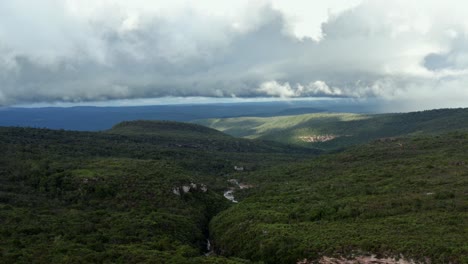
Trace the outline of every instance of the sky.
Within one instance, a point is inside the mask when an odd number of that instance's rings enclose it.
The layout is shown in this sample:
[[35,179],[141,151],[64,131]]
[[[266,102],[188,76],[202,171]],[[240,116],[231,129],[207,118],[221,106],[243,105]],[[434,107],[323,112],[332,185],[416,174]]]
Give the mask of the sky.
[[176,0],[128,1],[106,0],[1,0],[0,5],[0,106],[5,106],[64,103],[68,104],[125,102],[158,101],[197,98],[206,98],[210,101],[269,99],[288,100],[306,98],[349,98],[359,100],[378,99],[395,108],[416,110],[446,107],[468,107],[468,18],[465,13],[468,8],[468,2],[461,0],[335,0],[321,1],[299,0],[206,0],[188,1]]

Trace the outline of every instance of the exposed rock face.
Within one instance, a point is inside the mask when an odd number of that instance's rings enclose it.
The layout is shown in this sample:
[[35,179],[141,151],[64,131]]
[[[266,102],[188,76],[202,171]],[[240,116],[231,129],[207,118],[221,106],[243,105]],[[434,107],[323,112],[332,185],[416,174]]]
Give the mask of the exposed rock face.
[[234,166],[234,170],[239,171],[244,171],[244,167],[240,166]]
[[300,136],[299,139],[305,142],[311,143],[320,142],[324,142],[332,140],[338,137],[339,136],[327,134],[325,135],[314,135],[304,136]]
[[[378,258],[374,255],[369,256],[358,256],[354,258],[350,259],[340,258],[322,257],[318,262],[320,264],[415,264],[416,262],[402,258],[397,259],[395,258]],[[305,260],[298,261],[297,264],[305,264],[318,263],[315,261],[304,259]],[[425,263],[431,263],[428,259]]]
[[247,184],[239,183],[237,179],[229,179],[228,182],[237,186],[238,187],[231,187],[227,190],[224,193],[224,197],[229,200],[235,203],[239,202],[236,199],[235,201],[234,192],[237,188],[240,189],[246,189],[251,188],[254,186]]
[[254,186],[249,184],[239,183],[240,182],[236,179],[229,179],[228,182],[232,183],[230,184],[238,185],[236,186],[240,189],[248,189],[253,187]]
[[183,193],[193,192],[197,191],[202,192],[204,193],[208,191],[208,187],[204,184],[201,184],[191,183],[187,185],[177,186],[173,187],[172,190],[173,194],[180,196],[182,192]]
[[185,186],[182,186],[182,189],[184,193],[188,193],[190,191],[191,187],[187,185],[188,186],[183,185]]
[[239,184],[237,179],[231,179],[227,180],[227,181],[232,184],[237,185]]
[[240,189],[248,189],[253,187],[253,185],[241,183],[238,184],[238,185]]
[[174,187],[172,190],[173,194],[180,196],[181,195],[180,192],[180,188],[178,187]]

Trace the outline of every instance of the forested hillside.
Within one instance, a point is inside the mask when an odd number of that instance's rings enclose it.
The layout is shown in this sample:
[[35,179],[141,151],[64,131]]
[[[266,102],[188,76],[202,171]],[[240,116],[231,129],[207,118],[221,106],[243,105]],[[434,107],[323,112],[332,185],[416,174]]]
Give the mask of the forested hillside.
[[[118,124],[112,131],[103,133],[77,132],[21,128],[0,128],[0,241],[0,263],[139,263],[143,262],[160,263],[236,263],[242,260],[203,256],[207,246],[209,220],[217,213],[229,207],[231,203],[221,195],[228,185],[227,178],[229,174],[235,174],[234,166],[242,166],[251,171],[273,164],[312,157],[313,151],[256,141],[232,138],[214,130],[194,125],[169,122],[139,122]],[[147,133],[141,129],[151,129],[152,133]]]
[[[468,263],[468,136],[463,121],[466,110],[442,110],[430,112],[434,119],[426,119],[425,113],[416,113],[397,120],[393,115],[380,116],[403,126],[393,129],[405,134],[400,137],[380,137],[365,144],[327,153],[311,148],[302,148],[271,141],[239,139],[199,125],[162,121],[145,121],[123,122],[106,131],[88,132],[9,127],[0,127],[0,263],[280,263],[348,263],[356,260],[378,263],[397,263],[397,258],[424,263]],[[371,121],[373,117],[342,115],[342,122]],[[366,127],[386,127],[389,121],[376,122]],[[377,129],[369,132],[372,136],[387,135]],[[447,122],[442,126],[442,116],[448,113]],[[426,133],[429,124],[434,129]],[[412,119],[412,125],[405,126]]]
[[436,134],[456,130],[468,131],[468,109],[441,109],[427,111],[396,114],[357,114],[323,113],[288,116],[269,117],[265,118],[253,117],[197,120],[195,122],[224,132],[233,136],[271,140],[286,143],[315,148],[329,149],[337,149],[353,145],[365,143],[373,139],[384,137],[392,137],[413,134]]
[[[212,236],[220,253],[270,263],[292,263],[306,259],[303,263],[312,263],[326,257],[343,258],[356,261],[358,257],[374,255],[378,258],[402,258],[424,263],[468,263],[468,137],[468,133],[454,133],[438,136],[421,136],[410,138],[384,139],[337,154],[323,156],[314,160],[247,174],[239,179],[257,187],[242,191],[237,195],[244,198],[239,204],[217,215],[211,223]],[[351,263],[342,261],[324,263]],[[371,263],[397,263],[393,261]]]

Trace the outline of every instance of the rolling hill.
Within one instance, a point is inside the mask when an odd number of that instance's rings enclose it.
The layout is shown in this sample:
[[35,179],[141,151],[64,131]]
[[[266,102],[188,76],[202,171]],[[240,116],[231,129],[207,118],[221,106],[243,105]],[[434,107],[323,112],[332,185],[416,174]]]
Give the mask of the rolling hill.
[[226,139],[233,138],[219,131],[203,126],[195,124],[185,123],[170,121],[152,121],[139,120],[135,121],[127,121],[119,123],[106,132],[114,134],[129,135],[140,135],[163,136],[174,138],[201,138],[205,139],[212,138]]
[[[87,132],[11,127],[0,127],[0,263],[179,263],[347,263],[359,259],[376,263],[467,263],[468,211],[468,133],[465,129],[466,109],[455,109],[403,114],[370,116],[350,114],[321,114],[278,117],[270,125],[273,129],[256,139],[237,138],[201,125],[162,121],[141,121],[123,122],[106,131]],[[368,142],[339,151],[327,152],[265,140],[272,132],[291,131],[304,124],[306,130],[312,122],[319,131],[355,131],[354,140],[340,146]],[[324,145],[331,150],[338,145]],[[234,198],[237,204],[225,199]]]
[[366,105],[359,104],[351,100],[341,99],[334,100],[316,100],[312,103],[308,101],[300,101],[286,102],[282,101],[262,102],[222,103],[210,103],[136,106],[120,106],[116,107],[106,106],[40,107],[0,107],[0,126],[15,126],[86,131],[95,131],[106,130],[120,122],[136,120],[168,120],[182,122],[187,122],[198,119],[250,116],[268,117],[291,114],[301,114],[325,111],[340,112],[371,112],[376,110],[377,102],[370,102]]
[[213,128],[234,136],[270,140],[308,147],[321,148],[329,150],[364,143],[376,138],[423,134],[436,134],[456,130],[468,131],[468,109],[441,109],[428,111],[394,114],[375,114],[321,113],[290,116],[269,117],[265,118],[255,117],[250,117],[198,120],[193,122]]
[[244,263],[244,260],[202,256],[206,252],[208,233],[208,223],[214,215],[230,206],[230,202],[222,196],[223,191],[229,187],[226,176],[235,174],[234,166],[242,166],[248,172],[280,163],[306,159],[315,156],[314,151],[267,142],[233,138],[215,130],[197,125],[169,122],[136,121],[123,123],[106,132],[83,132],[13,127],[0,127],[0,263],[139,263],[143,262],[160,263]]
[[239,204],[220,213],[212,220],[210,230],[217,249],[225,256],[233,256],[270,263],[359,263],[468,263],[468,151],[468,133],[451,133],[438,136],[422,136],[377,140],[366,145],[358,146],[337,154],[325,155],[310,161],[245,174],[238,180],[256,187],[238,191],[237,197],[242,197]]

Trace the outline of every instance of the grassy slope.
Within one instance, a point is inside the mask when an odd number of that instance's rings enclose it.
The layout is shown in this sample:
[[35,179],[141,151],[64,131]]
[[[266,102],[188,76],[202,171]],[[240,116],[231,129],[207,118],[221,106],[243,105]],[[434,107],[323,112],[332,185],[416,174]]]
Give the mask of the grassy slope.
[[223,254],[264,261],[268,263],[293,263],[304,258],[315,259],[325,256],[349,256],[353,254],[375,254],[383,256],[398,256],[402,253],[405,257],[424,261],[427,256],[434,263],[468,263],[468,192],[468,134],[462,132],[440,136],[423,136],[374,143],[350,149],[342,153],[324,156],[312,161],[280,166],[246,175],[240,180],[257,186],[239,195],[245,197],[239,204],[217,215],[211,223],[211,232],[219,249]]
[[[304,146],[328,149],[334,149],[367,142],[372,139],[422,133],[441,133],[457,129],[468,130],[468,109],[442,109],[437,110],[400,114],[363,115],[353,114],[324,113],[264,118],[249,117],[199,120],[195,122],[211,127],[232,135],[249,138],[257,138]],[[307,143],[298,138],[302,136],[323,135],[329,134],[341,136],[328,142]]]
[[[105,262],[134,263],[138,262],[169,263],[236,263],[242,260],[200,257],[206,240],[208,222],[212,216],[231,205],[222,195],[222,191],[227,187],[226,178],[219,175],[234,173],[233,165],[242,165],[252,170],[276,163],[311,157],[310,152],[275,144],[233,138],[214,131],[215,136],[209,135],[211,129],[199,128],[202,135],[187,135],[194,125],[172,124],[153,133],[138,134],[142,128],[153,127],[154,123],[137,122],[133,128],[131,123],[117,126],[118,130],[125,127],[125,133],[118,131],[95,133],[22,128],[0,128],[0,221],[0,262],[11,263],[50,263]],[[172,193],[173,186],[180,187],[191,183],[208,185],[208,192],[198,190],[179,196]]]

